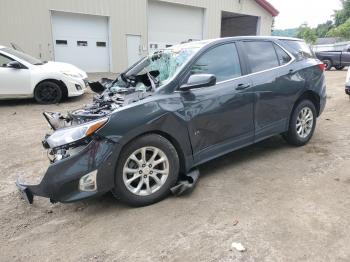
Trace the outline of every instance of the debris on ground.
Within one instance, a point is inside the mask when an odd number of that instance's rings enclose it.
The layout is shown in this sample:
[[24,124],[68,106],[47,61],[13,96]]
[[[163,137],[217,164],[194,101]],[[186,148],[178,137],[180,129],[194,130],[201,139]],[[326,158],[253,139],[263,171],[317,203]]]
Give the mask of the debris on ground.
[[234,249],[240,252],[245,252],[246,250],[246,249],[242,244],[237,242],[233,242],[231,245],[231,250],[233,251]]
[[234,220],[233,222],[233,226],[234,226],[238,225],[239,221],[238,220]]
[[195,169],[193,170],[184,176],[183,180],[180,180],[172,189],[171,187],[171,191],[175,196],[179,196],[182,195],[186,193],[190,193],[194,188],[198,180],[200,174],[198,169]]

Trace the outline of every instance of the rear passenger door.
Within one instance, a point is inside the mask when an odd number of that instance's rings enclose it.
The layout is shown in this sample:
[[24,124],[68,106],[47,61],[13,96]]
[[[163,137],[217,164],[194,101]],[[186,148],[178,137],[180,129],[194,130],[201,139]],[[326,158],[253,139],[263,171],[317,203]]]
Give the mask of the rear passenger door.
[[255,141],[261,140],[272,135],[287,131],[290,112],[295,93],[299,90],[302,79],[298,75],[295,70],[292,56],[273,41],[244,41],[243,44],[246,58],[251,75],[250,76],[253,85],[252,90],[256,95],[254,115],[255,113]]
[[253,142],[254,132],[253,112],[254,94],[250,92],[250,82],[249,77],[241,77],[244,73],[241,67],[239,56],[235,43],[227,43],[213,47],[202,54],[192,65],[184,82],[186,82],[189,76],[195,74],[213,74],[217,77],[217,82],[215,86],[193,89],[189,92],[182,93],[185,114],[188,118],[188,127],[196,165],[200,163],[233,150],[233,149]]

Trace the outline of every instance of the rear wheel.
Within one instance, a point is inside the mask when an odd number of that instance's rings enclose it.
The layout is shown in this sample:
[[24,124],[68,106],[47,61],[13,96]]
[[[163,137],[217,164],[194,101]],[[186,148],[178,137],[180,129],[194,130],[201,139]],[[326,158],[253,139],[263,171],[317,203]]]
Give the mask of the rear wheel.
[[326,60],[328,59],[321,61],[323,62],[325,66],[325,70],[330,71],[333,66],[331,60]]
[[308,100],[301,100],[295,108],[292,114],[289,125],[289,130],[283,136],[289,144],[296,146],[302,146],[308,143],[312,137],[316,126],[316,122],[317,116],[315,106],[312,101]]
[[34,95],[35,100],[40,104],[54,104],[60,102],[62,98],[63,94],[61,88],[56,83],[48,81],[46,81],[41,83],[35,88]]
[[340,70],[339,71],[344,69],[346,67],[344,66],[335,66],[336,70]]
[[135,206],[146,206],[158,202],[167,196],[170,192],[170,188],[174,186],[178,179],[179,167],[179,160],[176,149],[167,139],[159,135],[151,134],[139,138],[133,141],[125,147],[121,154],[119,159],[115,176],[115,187],[112,192],[117,198],[130,205]]

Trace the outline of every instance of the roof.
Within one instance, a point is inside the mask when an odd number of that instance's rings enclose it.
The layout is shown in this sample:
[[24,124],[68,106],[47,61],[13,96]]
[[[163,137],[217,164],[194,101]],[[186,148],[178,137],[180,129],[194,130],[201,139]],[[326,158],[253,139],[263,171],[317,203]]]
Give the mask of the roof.
[[228,40],[238,40],[236,41],[243,40],[282,40],[299,41],[303,41],[302,39],[290,37],[278,36],[236,36],[232,37],[228,37],[212,39],[207,40],[203,40],[195,42],[194,43],[202,44],[204,45],[209,43],[218,42],[224,42]]
[[259,5],[267,11],[274,17],[276,17],[279,13],[279,11],[272,5],[267,1],[265,0],[255,0]]
[[197,48],[199,49],[205,46],[212,44],[220,43],[224,43],[231,40],[235,41],[246,40],[279,40],[300,41],[304,41],[301,39],[289,37],[273,36],[235,36],[233,37],[228,37],[211,39],[195,41],[180,44],[167,48],[167,50],[173,50],[185,48]]

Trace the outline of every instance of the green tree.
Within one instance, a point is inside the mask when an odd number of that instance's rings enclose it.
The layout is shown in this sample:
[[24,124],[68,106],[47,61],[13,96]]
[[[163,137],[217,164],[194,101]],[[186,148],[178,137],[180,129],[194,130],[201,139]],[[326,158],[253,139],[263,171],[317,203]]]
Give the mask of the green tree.
[[307,43],[311,44],[315,44],[316,40],[317,40],[316,29],[311,28],[305,23],[306,24],[302,24],[298,29],[296,36],[298,38],[304,39]]
[[321,38],[326,37],[327,33],[334,27],[333,22],[330,20],[329,19],[326,23],[320,24],[318,25],[316,29],[316,33],[317,37]]
[[330,30],[327,34],[328,37],[339,37],[345,39],[350,39],[350,17],[346,22]]
[[335,11],[334,18],[334,23],[336,27],[346,22],[350,17],[350,0],[341,0],[343,9]]

